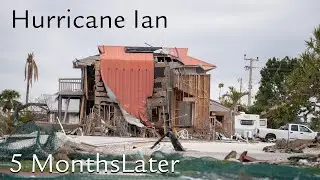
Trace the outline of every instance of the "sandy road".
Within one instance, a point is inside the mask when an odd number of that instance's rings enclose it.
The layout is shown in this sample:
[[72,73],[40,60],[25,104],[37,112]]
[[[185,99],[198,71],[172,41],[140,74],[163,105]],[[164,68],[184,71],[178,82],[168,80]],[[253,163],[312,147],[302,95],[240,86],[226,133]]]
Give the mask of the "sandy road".
[[[276,153],[268,153],[261,150],[266,146],[275,145],[272,143],[261,143],[263,142],[255,143],[246,143],[232,142],[234,143],[221,142],[186,140],[181,140],[181,144],[187,151],[182,153],[187,156],[201,157],[207,156],[222,160],[227,154],[233,150],[237,152],[237,156],[238,158],[243,151],[248,151],[248,155],[260,160],[281,161],[285,161],[289,157],[296,154]],[[138,145],[142,151],[150,148],[157,139],[135,138],[106,137],[90,136],[75,136],[76,140],[80,142],[97,146],[111,146],[125,144],[131,144]],[[174,152],[173,148],[169,139],[165,139],[164,142],[160,142],[161,146],[160,150],[166,152]],[[132,148],[127,150],[121,148],[122,153],[132,152]],[[127,146],[128,148],[131,146]]]

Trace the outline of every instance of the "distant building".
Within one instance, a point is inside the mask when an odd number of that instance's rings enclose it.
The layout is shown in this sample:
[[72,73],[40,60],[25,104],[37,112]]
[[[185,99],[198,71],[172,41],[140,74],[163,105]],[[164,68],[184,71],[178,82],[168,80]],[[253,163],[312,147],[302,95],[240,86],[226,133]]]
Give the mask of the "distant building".
[[210,100],[210,118],[213,125],[214,123],[214,119],[216,119],[216,125],[215,127],[217,132],[223,133],[224,134],[229,137],[234,134],[234,127],[233,118],[231,115],[231,110],[227,107],[224,106],[220,103],[214,100]]
[[[62,118],[61,120],[62,122],[60,123],[67,124],[79,124],[80,120],[79,117],[79,111],[68,111],[65,121],[64,122]],[[51,122],[57,122],[58,112],[57,110],[52,110],[54,111],[50,111],[49,120]],[[62,111],[62,114],[64,114],[64,111]]]
[[[80,122],[79,113],[79,109],[80,101],[76,99],[72,99],[69,101],[67,115],[66,114],[66,119],[64,119],[64,115],[66,111],[67,104],[67,100],[65,98],[64,100],[61,104],[61,113],[62,115],[60,119],[61,123],[66,124],[79,124]],[[58,101],[57,99],[58,95],[52,95],[46,94],[48,95],[43,95],[38,99],[42,102],[40,103],[46,103],[48,106],[49,112],[49,116],[47,120],[48,121],[52,123],[56,123],[59,116],[58,105]],[[38,111],[42,109],[37,108]],[[44,120],[45,119],[41,120],[44,121]]]

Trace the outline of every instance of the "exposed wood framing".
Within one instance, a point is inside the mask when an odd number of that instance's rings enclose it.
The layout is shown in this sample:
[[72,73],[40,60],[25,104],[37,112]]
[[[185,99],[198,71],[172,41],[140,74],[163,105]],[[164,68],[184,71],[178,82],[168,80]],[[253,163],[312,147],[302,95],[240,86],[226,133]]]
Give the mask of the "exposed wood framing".
[[162,97],[158,97],[150,99],[149,100],[150,104],[148,104],[152,107],[161,106],[166,106],[167,101],[166,98]]
[[87,96],[83,95],[80,101],[81,105],[80,106],[80,117],[79,115],[80,122],[78,123],[82,124],[83,123],[83,119],[85,114],[85,105],[86,97]]
[[106,88],[105,90],[104,84],[102,80],[100,69],[100,62],[98,61],[94,64],[95,72],[95,84],[94,101],[95,105],[99,105],[98,106],[102,104],[106,104],[111,101],[108,97],[107,93],[106,92]]
[[88,98],[88,79],[87,72],[87,68],[85,68],[84,71],[84,93],[86,97],[87,100]]
[[172,117],[176,117],[172,120],[171,124],[179,129],[178,125],[179,107],[179,101],[190,101],[194,102],[194,111],[193,126],[192,130],[197,133],[204,135],[210,131],[209,110],[210,86],[210,75],[206,74],[196,74],[194,75],[178,75],[174,76],[173,83],[173,87],[175,88],[172,99],[173,104],[171,112]]
[[160,97],[166,97],[167,96],[167,92],[164,90],[162,89],[158,91],[155,91],[152,97],[157,97],[155,98]]

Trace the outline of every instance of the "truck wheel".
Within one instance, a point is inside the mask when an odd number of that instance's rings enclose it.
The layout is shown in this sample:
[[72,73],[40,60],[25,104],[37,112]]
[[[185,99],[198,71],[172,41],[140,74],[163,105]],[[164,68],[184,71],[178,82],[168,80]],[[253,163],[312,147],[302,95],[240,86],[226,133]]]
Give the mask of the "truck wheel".
[[276,140],[276,135],[271,133],[270,133],[266,135],[265,140],[268,142],[272,142]]

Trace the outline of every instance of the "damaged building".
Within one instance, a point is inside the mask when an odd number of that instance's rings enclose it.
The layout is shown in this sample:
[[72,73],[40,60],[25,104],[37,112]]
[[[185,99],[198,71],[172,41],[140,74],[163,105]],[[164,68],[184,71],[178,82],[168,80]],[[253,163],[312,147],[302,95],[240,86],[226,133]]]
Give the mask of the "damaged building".
[[115,136],[128,136],[151,137],[159,136],[170,129],[174,129],[178,131],[181,129],[187,129],[190,134],[194,134],[206,136],[211,133],[211,124],[209,108],[210,104],[210,76],[209,71],[215,68],[215,65],[210,64],[190,56],[189,57],[187,48],[138,47],[137,47],[113,46],[98,46],[99,54],[81,59],[76,59],[73,63],[73,67],[81,70],[81,79],[68,79],[59,85],[60,89],[59,102],[59,117],[62,118],[62,107],[61,103],[63,99],[80,99],[79,118],[85,134],[97,134]]
[[234,127],[232,111],[231,109],[218,102],[214,100],[210,100],[210,107],[209,105],[210,116],[209,116],[213,125],[214,123],[214,131],[220,133],[221,133],[228,137],[231,137],[234,133],[235,132]]

